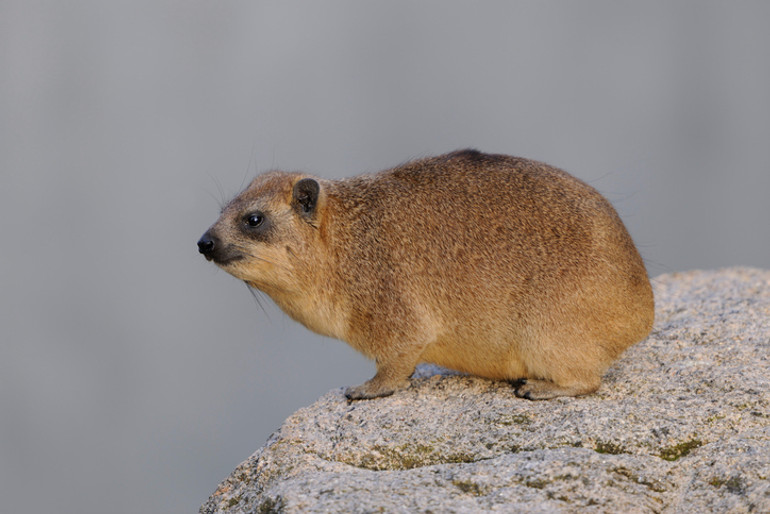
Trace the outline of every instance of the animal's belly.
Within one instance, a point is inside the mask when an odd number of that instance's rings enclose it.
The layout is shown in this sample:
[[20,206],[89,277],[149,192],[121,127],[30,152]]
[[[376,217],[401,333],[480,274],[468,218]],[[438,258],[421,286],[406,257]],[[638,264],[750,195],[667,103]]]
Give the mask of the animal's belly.
[[514,345],[509,342],[502,342],[476,339],[472,340],[458,340],[445,338],[428,346],[421,356],[421,361],[435,364],[451,369],[493,379],[513,379],[526,377],[525,369],[516,351]]

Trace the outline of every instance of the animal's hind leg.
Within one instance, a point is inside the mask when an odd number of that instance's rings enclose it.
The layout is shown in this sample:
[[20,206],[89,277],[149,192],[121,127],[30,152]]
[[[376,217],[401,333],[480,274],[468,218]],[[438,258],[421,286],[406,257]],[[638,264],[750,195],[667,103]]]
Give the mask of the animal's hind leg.
[[600,384],[600,377],[596,376],[584,380],[560,384],[550,380],[536,379],[523,379],[517,383],[515,391],[516,396],[532,400],[542,400],[549,399],[560,396],[577,396],[590,394],[596,391]]
[[543,400],[561,396],[578,396],[591,394],[599,388],[602,374],[611,360],[606,349],[607,345],[598,340],[585,330],[576,330],[572,327],[573,334],[562,331],[555,331],[548,336],[539,338],[537,343],[529,345],[525,348],[522,357],[527,370],[524,381],[516,386],[515,393],[518,397],[534,400]]

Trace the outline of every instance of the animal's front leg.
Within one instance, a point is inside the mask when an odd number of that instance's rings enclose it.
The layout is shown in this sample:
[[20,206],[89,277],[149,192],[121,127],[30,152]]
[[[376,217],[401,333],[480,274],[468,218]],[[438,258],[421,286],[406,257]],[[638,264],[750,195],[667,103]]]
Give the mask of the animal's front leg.
[[396,391],[409,386],[409,378],[414,371],[419,357],[419,352],[410,352],[377,358],[377,372],[373,378],[360,385],[346,389],[345,395],[349,400],[369,399],[391,395]]

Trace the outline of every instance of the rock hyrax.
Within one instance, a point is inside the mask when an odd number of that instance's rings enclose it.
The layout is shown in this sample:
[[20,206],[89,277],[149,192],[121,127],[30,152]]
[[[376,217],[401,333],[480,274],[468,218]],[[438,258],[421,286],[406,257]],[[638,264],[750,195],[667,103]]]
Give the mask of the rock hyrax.
[[327,180],[303,174],[274,171],[260,175],[222,210],[219,220],[199,239],[199,251],[227,272],[269,295],[287,314],[317,333],[341,339],[376,362],[376,375],[364,384],[345,390],[350,400],[386,396],[405,386],[417,363],[428,362],[487,378],[513,381],[518,396],[534,400],[594,393],[604,371],[628,347],[648,336],[654,315],[653,295],[643,261],[615,210],[596,190],[565,172],[542,163],[515,157],[466,150],[410,162],[386,171],[339,180]]

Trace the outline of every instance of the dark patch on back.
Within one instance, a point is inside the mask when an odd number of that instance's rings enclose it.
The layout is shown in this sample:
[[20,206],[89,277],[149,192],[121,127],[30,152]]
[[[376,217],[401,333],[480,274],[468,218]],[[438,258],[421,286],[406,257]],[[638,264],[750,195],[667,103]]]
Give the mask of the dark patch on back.
[[460,150],[446,154],[447,160],[461,160],[469,163],[481,165],[488,165],[506,162],[510,160],[509,156],[497,154],[490,154],[484,153],[472,148]]
[[447,159],[460,159],[474,161],[483,160],[486,155],[481,152],[472,148],[467,149],[459,150],[447,154]]

